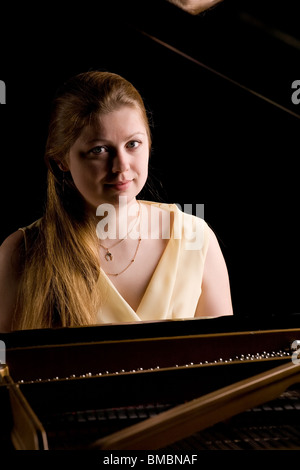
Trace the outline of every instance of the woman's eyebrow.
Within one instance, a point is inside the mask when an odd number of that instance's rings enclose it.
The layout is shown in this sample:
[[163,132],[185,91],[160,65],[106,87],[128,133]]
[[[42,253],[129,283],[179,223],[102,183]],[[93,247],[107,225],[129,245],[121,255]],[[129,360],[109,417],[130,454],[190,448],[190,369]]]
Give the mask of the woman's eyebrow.
[[[111,139],[107,139],[100,136],[97,137],[92,139],[88,141],[86,141],[87,144],[91,144],[97,142],[109,142],[110,140]],[[145,136],[146,134],[145,132],[139,131],[125,137],[124,141],[129,140],[138,135],[140,135]]]
[[145,136],[146,134],[145,132],[139,131],[127,137],[125,140],[129,140],[134,137],[138,135],[142,135]]

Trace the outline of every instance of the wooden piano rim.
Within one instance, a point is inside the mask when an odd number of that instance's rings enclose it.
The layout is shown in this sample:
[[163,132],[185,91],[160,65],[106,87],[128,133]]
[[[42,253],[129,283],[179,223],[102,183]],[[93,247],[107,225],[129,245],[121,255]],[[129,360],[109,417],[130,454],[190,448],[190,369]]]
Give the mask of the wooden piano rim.
[[254,336],[265,335],[283,332],[288,333],[300,333],[300,328],[291,328],[282,330],[281,329],[259,330],[255,330],[219,333],[197,334],[193,335],[175,336],[164,336],[144,338],[139,338],[111,340],[102,340],[90,342],[78,342],[54,344],[47,344],[28,346],[12,347],[7,349],[7,354],[10,351],[14,351],[32,349],[63,348],[61,347],[73,347],[78,345],[85,346],[99,344],[129,343],[133,343],[157,341],[163,341],[182,340],[200,338],[230,337],[239,336],[247,336],[252,335]]
[[[106,354],[112,360],[106,365],[101,354],[100,363],[93,363],[89,371],[85,370],[85,374],[95,376],[133,372],[137,373],[141,370],[146,371],[187,366],[224,361],[232,362],[241,355],[247,355],[262,354],[266,351],[271,353],[275,351],[289,353],[293,341],[300,338],[300,329],[296,328],[282,329],[273,328],[268,330],[254,330],[213,333],[204,333],[170,336],[162,335],[158,336],[118,339],[106,339],[97,341],[71,342],[18,347],[7,349],[7,362],[12,376],[16,382],[40,381],[59,377],[63,379],[74,377],[78,378],[82,373],[76,372],[77,364],[83,364],[91,352],[98,354],[98,349]],[[22,375],[29,362],[35,361],[35,357],[42,357],[49,365],[51,371],[46,377],[38,362],[36,368],[31,368],[28,374]],[[140,349],[148,359],[144,362],[133,354],[132,349]],[[165,354],[161,357],[157,351],[173,351],[172,360]],[[121,360],[124,355],[124,351],[128,352],[129,362]],[[53,368],[56,361],[59,366],[57,373]],[[70,352],[74,360],[74,365],[69,360]],[[243,350],[248,341],[249,347],[248,351]],[[222,344],[223,356],[219,348]],[[204,354],[206,349],[209,354]]]

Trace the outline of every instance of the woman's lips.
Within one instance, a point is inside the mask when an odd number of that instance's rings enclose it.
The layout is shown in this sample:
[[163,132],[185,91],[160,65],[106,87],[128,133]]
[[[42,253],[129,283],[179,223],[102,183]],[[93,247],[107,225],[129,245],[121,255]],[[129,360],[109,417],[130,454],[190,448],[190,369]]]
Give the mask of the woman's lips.
[[109,186],[114,189],[118,191],[126,191],[130,186],[132,182],[132,180],[126,180],[124,181],[119,181],[115,183],[110,183]]

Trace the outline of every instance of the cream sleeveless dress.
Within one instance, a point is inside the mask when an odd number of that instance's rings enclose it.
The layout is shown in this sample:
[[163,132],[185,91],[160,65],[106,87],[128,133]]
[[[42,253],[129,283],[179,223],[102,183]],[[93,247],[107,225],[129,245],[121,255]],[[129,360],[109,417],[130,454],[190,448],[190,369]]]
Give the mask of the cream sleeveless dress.
[[[186,213],[180,210],[176,204],[164,204],[146,201],[139,201],[143,204],[155,206],[172,214],[172,220],[169,239],[140,303],[135,312],[132,308],[120,294],[102,268],[98,286],[102,290],[103,296],[101,307],[98,312],[98,323],[126,323],[142,321],[150,321],[193,318],[202,290],[202,282],[204,267],[209,241],[209,228],[203,219]],[[20,228],[24,233],[26,247],[26,231],[39,227],[40,219],[27,227]]]
[[150,204],[173,213],[174,217],[169,240],[139,305],[135,312],[132,308],[120,294],[106,274],[101,269],[100,286],[103,292],[103,304],[98,313],[98,323],[117,323],[174,319],[184,319],[194,317],[199,298],[201,294],[204,265],[209,241],[209,228],[204,220],[195,216],[183,212],[174,204],[162,204],[145,201],[140,201],[144,204]]

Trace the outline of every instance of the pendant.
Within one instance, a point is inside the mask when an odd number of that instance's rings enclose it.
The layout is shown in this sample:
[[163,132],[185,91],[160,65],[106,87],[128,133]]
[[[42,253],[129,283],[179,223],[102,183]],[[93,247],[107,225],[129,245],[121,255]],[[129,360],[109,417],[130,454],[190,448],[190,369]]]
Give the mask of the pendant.
[[107,251],[105,255],[106,262],[107,261],[112,261],[113,257],[111,252],[108,250]]

